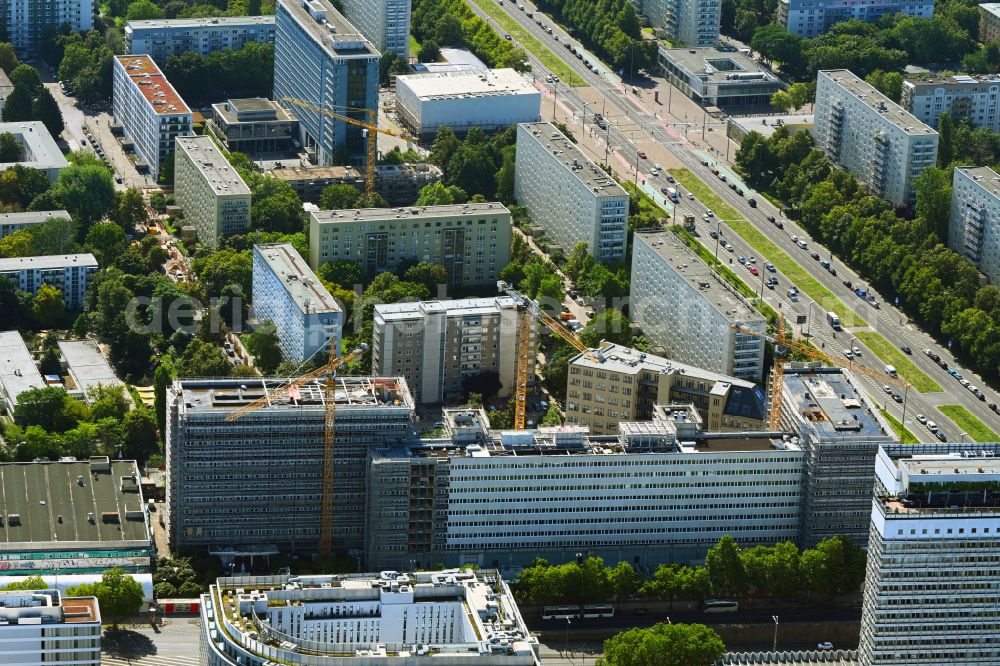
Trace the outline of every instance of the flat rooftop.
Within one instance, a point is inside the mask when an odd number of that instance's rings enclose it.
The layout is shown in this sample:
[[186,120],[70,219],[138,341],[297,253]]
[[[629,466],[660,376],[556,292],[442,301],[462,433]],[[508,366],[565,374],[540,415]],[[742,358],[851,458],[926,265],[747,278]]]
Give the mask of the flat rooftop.
[[93,623],[101,622],[96,597],[63,597],[57,589],[47,590],[0,591],[0,626],[19,625],[45,625],[63,623],[70,624]]
[[988,167],[981,167],[963,166],[961,167],[956,167],[955,171],[960,172],[975,182],[980,187],[994,196],[1000,197],[1000,175]]
[[121,387],[121,382],[116,376],[113,370],[93,340],[66,340],[57,342],[69,373],[77,387],[82,390],[87,401],[91,401],[91,394],[98,386],[111,387]]
[[412,66],[415,72],[443,71],[476,70],[488,69],[487,65],[470,51],[462,48],[440,48],[440,55],[443,62],[427,63],[414,63]]
[[929,74],[918,76],[910,77],[905,80],[904,85],[917,89],[926,88],[934,88],[942,86],[955,86],[961,89],[971,86],[1000,84],[1000,76],[995,74],[979,75],[960,74],[956,75],[934,75]]
[[602,347],[594,352],[592,359],[582,353],[572,358],[570,362],[574,365],[611,371],[616,373],[636,375],[643,371],[658,373],[675,373],[736,386],[753,387],[754,383],[749,381],[706,370],[624,346],[605,342]]
[[378,58],[380,54],[370,42],[327,0],[278,0],[278,2],[306,32],[314,42],[320,45],[331,57],[365,57]]
[[127,21],[125,28],[126,32],[133,32],[143,30],[150,30],[173,29],[179,30],[195,28],[203,28],[207,29],[216,28],[252,26],[275,26],[275,16],[246,16],[191,18],[180,18]]
[[[761,64],[749,57],[736,51],[723,51],[710,47],[700,47],[666,48],[660,47],[659,54],[687,72],[691,76],[695,76],[703,81],[711,81],[720,83],[769,84],[780,82],[779,78],[765,68]],[[744,75],[738,79],[731,78],[735,75]],[[753,74],[753,78],[745,76]]]
[[215,195],[243,195],[249,197],[251,193],[249,189],[235,169],[222,154],[212,139],[206,135],[200,136],[179,136],[175,139],[177,148],[183,151],[197,167],[202,176],[212,187]]
[[190,113],[190,109],[168,81],[159,68],[149,55],[124,55],[114,56],[127,73],[133,83],[156,113],[160,115],[183,114]]
[[0,549],[32,550],[57,541],[61,547],[73,549],[74,544],[101,544],[116,548],[133,543],[148,544],[150,535],[138,482],[138,473],[135,461],[110,461],[106,458],[89,461],[6,463],[0,464],[0,489],[4,519],[0,531]]
[[884,118],[890,123],[910,135],[919,135],[934,136],[938,134],[934,129],[923,123],[896,103],[888,98],[872,86],[845,68],[836,70],[820,70],[819,75],[820,79],[825,75],[846,92],[859,100],[866,106]]
[[8,122],[0,123],[0,133],[9,133],[19,140],[24,148],[24,159],[10,163],[0,163],[0,168],[7,168],[11,164],[17,164],[42,170],[54,168],[65,168],[69,164],[52,135],[41,121],[25,121],[21,122]]
[[690,249],[672,231],[657,231],[655,232],[637,232],[634,236],[634,241],[647,245],[673,270],[682,276],[692,289],[698,290],[703,298],[718,312],[731,321],[749,322],[764,321],[765,317],[750,305],[728,285],[724,283],[710,267]]
[[503,309],[512,309],[516,307],[517,301],[511,296],[498,296],[497,297],[423,301],[418,302],[380,304],[375,305],[374,311],[382,319],[388,322],[399,321],[410,321],[422,319],[426,315],[445,312],[450,316],[469,316],[494,314]]
[[[282,389],[292,380],[286,378],[241,378],[237,379],[182,379],[175,382],[175,390],[179,389],[188,411],[231,411],[267,396],[267,407],[294,407],[309,410],[321,410],[325,407],[324,379],[316,379],[303,384],[289,394]],[[337,376],[336,380],[335,401],[338,410],[356,408],[413,409],[413,403],[406,381],[400,377]]]
[[979,7],[981,11],[985,11],[998,17],[1000,17],[1000,3],[980,3]]
[[279,278],[284,288],[301,312],[307,314],[317,314],[341,312],[340,306],[309,267],[307,262],[290,243],[254,244],[254,254],[259,254],[267,265]]
[[12,402],[16,402],[16,397],[25,391],[37,388],[45,388],[46,385],[25,344],[17,330],[0,331],[0,381],[4,392]]
[[499,202],[491,203],[474,203],[428,206],[416,206],[392,208],[374,208],[310,211],[310,217],[319,224],[342,224],[360,222],[402,220],[433,220],[450,217],[470,217],[483,214],[494,215],[500,214],[509,215],[508,209]]
[[422,101],[521,95],[541,96],[538,90],[523,76],[511,68],[488,70],[465,70],[401,75],[397,77],[397,86],[407,89]]
[[288,182],[312,180],[362,181],[364,177],[358,170],[350,166],[297,166],[295,167],[282,167],[271,170],[270,174],[276,178]]
[[792,401],[797,416],[810,423],[822,437],[863,437],[895,439],[856,386],[848,370],[811,364],[786,364],[784,374],[784,395]]
[[573,173],[577,179],[599,196],[614,196],[629,197],[628,193],[609,175],[586,156],[580,148],[549,122],[540,122],[536,123],[523,123],[518,127],[522,127],[541,144],[545,146],[550,154],[566,169]]
[[[883,450],[879,452],[878,476],[888,495],[879,498],[887,512],[897,514],[946,513],[964,514],[970,512],[1000,513],[1000,463],[996,444],[983,444],[983,450],[967,449],[936,454],[919,454],[886,462]],[[895,470],[887,472],[884,466],[894,464]]]
[[40,224],[52,218],[72,219],[70,215],[66,210],[53,210],[51,211],[33,211],[0,213],[0,227],[7,225],[33,225]]
[[61,269],[75,266],[92,267],[96,270],[98,265],[95,257],[91,253],[76,254],[5,258],[0,259],[0,273],[15,272],[26,270],[40,270]]

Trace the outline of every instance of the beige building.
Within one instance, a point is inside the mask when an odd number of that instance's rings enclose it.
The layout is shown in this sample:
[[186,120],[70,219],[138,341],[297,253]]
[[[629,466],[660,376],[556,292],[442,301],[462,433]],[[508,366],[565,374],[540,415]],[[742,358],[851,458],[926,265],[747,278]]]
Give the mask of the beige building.
[[177,204],[183,209],[186,221],[197,229],[198,241],[208,247],[217,248],[222,236],[245,232],[250,228],[251,192],[239,175],[217,148],[209,136],[176,137],[175,170],[175,195]]
[[[513,394],[516,377],[516,355],[518,324],[518,312],[513,297],[503,297],[375,305],[372,352],[373,370],[387,376],[404,376],[417,404],[435,404],[460,400],[462,393],[462,380],[486,372],[497,372],[501,386],[498,397],[505,398]],[[535,360],[533,354],[528,376],[533,378]],[[537,332],[532,324],[530,334],[533,339]]]
[[501,203],[471,203],[418,207],[314,211],[310,213],[309,232],[310,265],[315,271],[324,263],[342,260],[353,261],[370,276],[386,271],[394,271],[408,262],[427,262],[444,266],[449,276],[448,287],[459,288],[492,284],[510,260],[511,232],[511,213]]
[[983,3],[979,5],[979,30],[978,41],[983,44],[1000,41],[1000,3]]
[[621,421],[651,421],[656,404],[691,403],[697,409],[706,431],[761,431],[767,428],[766,398],[761,388],[751,382],[697,368],[619,345],[603,342],[600,348],[588,354],[581,354],[570,360],[567,387],[566,413],[567,423],[588,426],[593,435],[618,435]]

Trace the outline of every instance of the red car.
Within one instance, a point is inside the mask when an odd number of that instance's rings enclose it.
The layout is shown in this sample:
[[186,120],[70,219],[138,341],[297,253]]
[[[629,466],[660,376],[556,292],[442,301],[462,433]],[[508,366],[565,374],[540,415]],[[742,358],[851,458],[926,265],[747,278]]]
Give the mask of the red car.
[[753,276],[757,276],[760,274],[759,273],[758,269],[754,266],[749,266],[749,271]]
[[647,157],[646,153],[643,151],[639,151],[638,154],[639,158],[644,159],[648,158]]

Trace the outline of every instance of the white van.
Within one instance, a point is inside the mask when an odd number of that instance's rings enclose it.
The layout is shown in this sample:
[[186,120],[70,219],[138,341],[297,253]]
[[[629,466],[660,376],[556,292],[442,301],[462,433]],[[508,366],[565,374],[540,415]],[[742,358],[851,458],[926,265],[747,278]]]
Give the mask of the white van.
[[884,368],[884,372],[888,375],[895,377],[898,376],[897,371],[894,366],[886,364]]

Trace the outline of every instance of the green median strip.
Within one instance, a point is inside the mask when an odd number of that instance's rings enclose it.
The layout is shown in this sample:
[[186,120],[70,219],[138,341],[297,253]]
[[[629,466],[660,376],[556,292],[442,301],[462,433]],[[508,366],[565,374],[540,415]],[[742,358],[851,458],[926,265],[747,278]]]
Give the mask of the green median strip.
[[920,393],[941,391],[942,387],[915,365],[909,357],[904,354],[881,335],[874,331],[859,331],[855,335],[878,356],[883,363],[893,365],[901,377],[907,381]]
[[492,0],[467,0],[468,3],[474,4],[493,19],[500,26],[540,60],[548,70],[560,78],[561,82],[573,87],[582,87],[587,85],[585,81],[571,70],[562,60],[512,18]]
[[754,226],[741,217],[699,178],[686,169],[677,169],[670,172],[692,193],[759,253],[776,265],[777,269],[814,300],[822,312],[832,311],[839,315],[843,326],[851,327],[866,326],[866,321],[853,312],[838,298],[790,256],[776,245]]
[[882,409],[880,411],[884,418],[888,421],[895,431],[902,444],[914,444],[919,443],[918,439],[914,436],[912,432],[901,424],[899,420],[894,417],[886,410]]
[[[997,434],[974,415],[968,409],[961,405],[941,405],[936,408],[955,423],[962,431],[966,433],[976,442],[994,442],[1000,440]],[[952,442],[961,438],[953,436]]]

